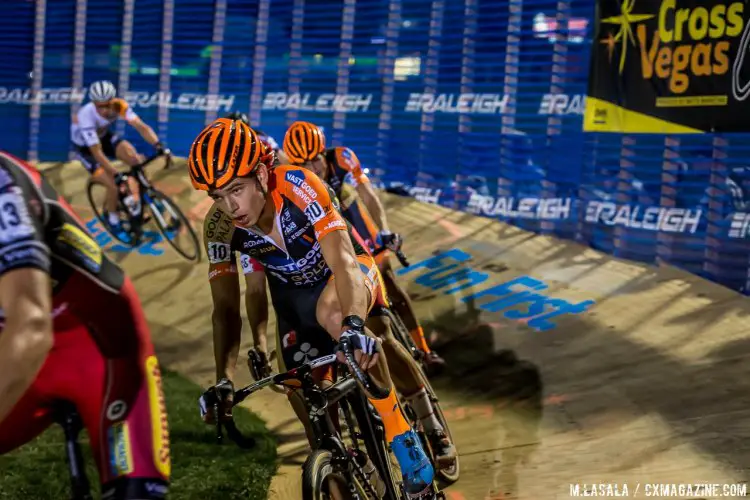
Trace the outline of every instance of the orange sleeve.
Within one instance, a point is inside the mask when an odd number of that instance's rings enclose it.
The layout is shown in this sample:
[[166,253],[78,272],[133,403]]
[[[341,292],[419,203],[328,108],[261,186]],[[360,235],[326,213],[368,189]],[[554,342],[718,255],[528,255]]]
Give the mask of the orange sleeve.
[[335,155],[338,166],[348,172],[345,181],[348,181],[355,186],[369,182],[368,178],[364,173],[359,160],[355,154],[351,149],[343,147],[338,147],[335,151]]
[[302,210],[314,227],[316,239],[320,239],[330,232],[338,230],[346,230],[347,226],[343,218],[336,208],[323,182],[313,173],[305,169],[288,167],[277,167],[275,171],[279,185],[283,187],[281,193]]
[[125,117],[129,106],[127,102],[124,99],[118,98],[113,99],[116,110],[121,117]]

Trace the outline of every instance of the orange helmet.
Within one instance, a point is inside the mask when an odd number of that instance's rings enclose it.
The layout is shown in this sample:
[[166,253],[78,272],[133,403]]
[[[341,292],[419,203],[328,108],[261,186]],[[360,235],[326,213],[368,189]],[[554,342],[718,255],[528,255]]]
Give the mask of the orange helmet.
[[234,120],[226,118],[218,118],[201,132],[192,144],[188,159],[188,167],[192,183],[195,189],[206,190],[221,188],[235,178],[248,176],[254,172],[260,163],[267,159],[267,151],[253,130],[240,120]]
[[313,159],[325,150],[325,136],[319,127],[309,122],[297,121],[290,126],[285,135],[283,143],[283,150],[291,162],[297,164],[301,164]]

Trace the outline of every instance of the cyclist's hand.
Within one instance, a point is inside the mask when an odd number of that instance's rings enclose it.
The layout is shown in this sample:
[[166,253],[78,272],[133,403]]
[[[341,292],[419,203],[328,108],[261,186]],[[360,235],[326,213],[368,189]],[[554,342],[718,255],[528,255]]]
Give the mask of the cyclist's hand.
[[393,233],[389,231],[380,231],[376,237],[376,242],[379,246],[383,247],[384,246],[390,250],[395,252],[401,249],[403,241],[401,235],[397,233]]
[[218,406],[221,420],[232,420],[232,412],[234,392],[234,388],[232,382],[225,378],[223,378],[214,386],[206,390],[199,398],[199,402],[201,417],[206,424],[215,424],[214,406],[218,401]]
[[272,371],[271,365],[265,352],[251,348],[248,352],[248,367],[254,380],[257,381],[262,379],[271,375]]
[[[356,363],[364,370],[367,371],[377,363],[380,348],[378,339],[368,336],[362,332],[354,329],[349,329],[342,332],[339,342],[347,338],[354,350],[354,355]],[[338,362],[347,363],[340,344],[336,348]]]
[[167,156],[171,156],[171,150],[165,145],[160,142],[159,142],[154,145],[154,147],[156,151],[159,155]]

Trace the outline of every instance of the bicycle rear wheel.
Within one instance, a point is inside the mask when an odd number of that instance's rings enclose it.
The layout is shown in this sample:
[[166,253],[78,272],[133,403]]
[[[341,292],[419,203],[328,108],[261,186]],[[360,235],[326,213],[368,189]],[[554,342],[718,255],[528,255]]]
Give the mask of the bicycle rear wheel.
[[390,320],[392,327],[392,331],[396,339],[406,348],[409,353],[419,364],[424,371],[426,367],[424,364],[422,351],[418,348],[405,325],[399,315],[391,308],[386,308],[385,310]]
[[174,202],[164,194],[155,189],[151,189],[144,197],[159,231],[167,242],[182,256],[190,261],[201,261],[201,252],[199,240],[188,219]]
[[[424,364],[420,362],[420,370],[418,370],[421,384],[425,387],[431,401],[436,417],[445,431],[451,442],[455,445],[448,423],[441,409],[439,400],[425,373],[425,368]],[[394,335],[412,354],[419,363],[420,356],[415,354],[416,350],[416,346],[413,341],[401,319],[394,311],[387,309]],[[460,465],[458,455],[455,461],[450,467],[440,469],[435,465],[436,475],[448,484],[452,484],[458,480],[460,473]],[[430,453],[433,464],[436,464],[435,456],[430,442],[424,442],[426,452]],[[424,433],[422,428],[420,432]]]
[[[439,468],[436,463],[433,446],[426,437],[424,430],[420,428],[420,432],[425,435],[426,445],[425,450],[430,454],[433,464],[435,464],[435,470],[436,474],[444,483],[449,484],[455,483],[459,479],[460,473],[460,459],[457,451],[456,457],[452,464],[448,467]],[[436,394],[424,372],[421,369],[419,372],[420,380],[427,392],[431,402],[436,417],[443,428],[448,438],[451,442],[457,448],[451,433],[449,425],[440,405],[439,399]]]

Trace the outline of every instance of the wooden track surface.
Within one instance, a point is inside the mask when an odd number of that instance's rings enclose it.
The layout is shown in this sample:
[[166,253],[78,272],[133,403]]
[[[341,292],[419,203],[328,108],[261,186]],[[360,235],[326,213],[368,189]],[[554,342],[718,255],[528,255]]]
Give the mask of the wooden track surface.
[[[400,276],[437,348],[450,363],[449,373],[434,382],[450,421],[461,457],[462,479],[447,490],[448,498],[472,500],[512,498],[537,499],[570,498],[569,484],[609,483],[629,486],[631,497],[637,483],[743,483],[748,476],[750,426],[744,420],[750,417],[750,330],[748,298],[679,270],[621,261],[575,244],[525,232],[505,224],[398,197],[385,196],[391,226],[405,236],[405,249],[414,269]],[[163,254],[113,253],[135,282],[152,327],[154,339],[161,362],[205,386],[212,382],[211,307],[206,260],[196,265],[183,261],[163,243],[158,244]],[[280,467],[269,498],[285,500],[299,498],[300,467],[307,454],[305,439],[284,397],[267,389],[247,403],[279,438]],[[524,293],[540,295],[574,304],[593,300],[586,311],[549,318],[555,327],[545,331],[533,330],[534,318],[513,318],[513,310],[528,311],[529,303],[520,302]],[[205,195],[190,189],[183,169],[167,172],[154,171],[152,178],[198,222],[208,207]],[[87,219],[91,218],[84,191],[86,174],[78,164],[44,165],[50,179]],[[443,272],[416,265],[435,254],[453,249],[452,256],[467,254],[469,259],[462,263],[442,255]],[[548,288],[517,286],[481,295],[487,290],[523,276],[545,283]],[[472,277],[479,283],[451,293],[446,292],[468,282],[461,278]],[[455,272],[454,281],[440,282],[439,278]],[[250,334],[244,334],[243,353],[249,348]],[[250,381],[241,368],[238,383]]]

